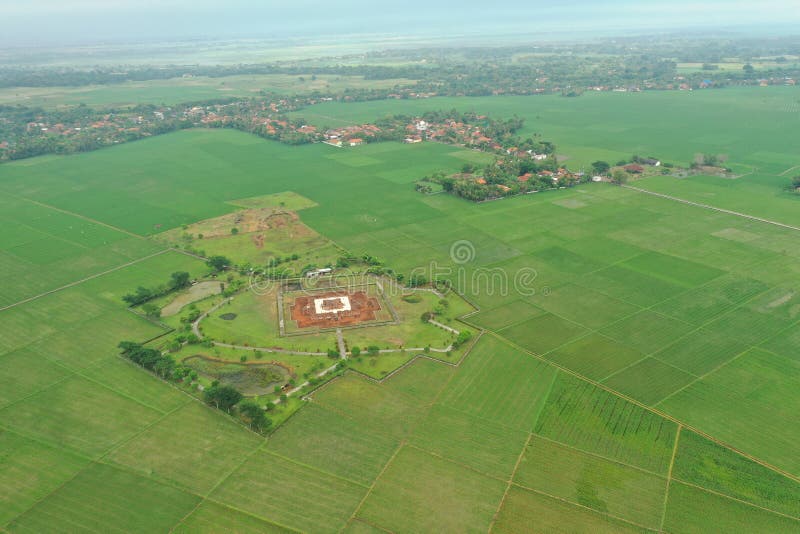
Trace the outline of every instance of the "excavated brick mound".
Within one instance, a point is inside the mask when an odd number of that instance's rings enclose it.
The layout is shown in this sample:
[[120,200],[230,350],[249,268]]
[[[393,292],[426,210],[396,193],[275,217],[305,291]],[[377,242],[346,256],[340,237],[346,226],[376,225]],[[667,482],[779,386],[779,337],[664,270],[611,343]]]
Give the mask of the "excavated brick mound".
[[378,298],[369,296],[365,291],[332,291],[325,293],[318,293],[311,295],[304,295],[296,297],[290,307],[291,319],[295,321],[298,328],[332,328],[356,325],[365,322],[375,321],[381,306]]

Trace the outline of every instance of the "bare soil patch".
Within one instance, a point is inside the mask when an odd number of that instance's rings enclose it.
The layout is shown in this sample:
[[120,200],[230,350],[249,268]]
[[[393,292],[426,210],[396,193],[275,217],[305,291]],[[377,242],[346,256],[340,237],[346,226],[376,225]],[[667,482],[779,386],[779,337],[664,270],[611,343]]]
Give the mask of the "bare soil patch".
[[[365,291],[334,291],[330,292],[298,296],[290,306],[292,320],[296,322],[298,328],[332,328],[355,325],[376,320],[377,313],[382,309],[378,298],[369,296]],[[349,304],[349,309],[342,309],[345,303]],[[321,309],[322,313],[318,313],[318,302]]]

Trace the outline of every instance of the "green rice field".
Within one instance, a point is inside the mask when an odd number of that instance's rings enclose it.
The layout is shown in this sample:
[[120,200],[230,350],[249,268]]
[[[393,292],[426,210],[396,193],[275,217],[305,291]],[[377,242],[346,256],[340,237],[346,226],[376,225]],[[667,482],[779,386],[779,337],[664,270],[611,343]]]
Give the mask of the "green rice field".
[[[800,427],[793,423],[800,407],[800,269],[798,231],[603,183],[473,205],[446,194],[420,195],[412,187],[417,178],[437,170],[455,171],[476,153],[447,145],[381,143],[344,151],[321,145],[289,147],[230,130],[193,130],[74,156],[38,158],[0,165],[0,257],[6,277],[0,292],[0,531],[263,532],[497,532],[542,531],[587,532],[800,532]],[[377,355],[374,373],[347,372],[317,390],[268,437],[260,436],[117,356],[121,339],[150,340],[166,330],[127,309],[121,295],[165,283],[176,270],[199,276],[209,271],[201,259],[171,249],[151,236],[235,211],[234,201],[262,199],[289,191],[307,200],[296,206],[302,222],[339,248],[378,256],[399,273],[434,268],[476,307],[452,298],[446,324],[482,335],[452,358]],[[356,123],[392,112],[458,107],[527,118],[526,128],[554,140],[574,164],[641,153],[679,162],[700,151],[727,151],[736,167],[756,166],[759,171],[740,179],[651,177],[634,185],[785,222],[800,221],[795,197],[779,188],[777,174],[796,164],[797,92],[779,88],[660,94],[430,100],[333,105],[302,111],[311,120],[316,112]],[[243,292],[200,324],[209,337],[254,345],[280,342],[275,297]],[[351,347],[384,338],[444,343],[453,337],[443,330],[411,332],[391,324],[350,334]],[[336,347],[334,332],[297,344],[296,350]],[[451,245],[468,240],[475,256],[464,264],[451,260]],[[422,328],[418,315],[437,299],[397,305]],[[292,355],[299,374],[326,358]],[[212,355],[213,349],[199,346],[182,349],[178,356]]]

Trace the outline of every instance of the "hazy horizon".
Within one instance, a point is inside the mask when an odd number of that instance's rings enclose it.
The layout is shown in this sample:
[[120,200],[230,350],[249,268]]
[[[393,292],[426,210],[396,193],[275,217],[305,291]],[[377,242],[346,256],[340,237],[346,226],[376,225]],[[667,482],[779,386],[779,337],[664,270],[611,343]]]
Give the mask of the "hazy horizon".
[[438,38],[487,34],[515,34],[521,37],[530,36],[529,41],[563,39],[578,40],[605,35],[639,35],[644,32],[664,32],[710,28],[781,34],[792,33],[800,19],[796,0],[705,2],[701,5],[684,0],[657,2],[568,0],[556,6],[549,2],[516,0],[497,6],[473,0],[459,3],[458,7],[416,0],[382,5],[350,0],[322,4],[306,0],[271,2],[254,2],[247,0],[231,0],[222,8],[219,3],[209,0],[111,0],[79,0],[71,2],[52,0],[32,0],[23,4],[3,2],[0,24],[0,47],[34,47],[87,45],[95,43],[129,43],[200,39],[250,39],[328,37],[339,35],[414,35]]

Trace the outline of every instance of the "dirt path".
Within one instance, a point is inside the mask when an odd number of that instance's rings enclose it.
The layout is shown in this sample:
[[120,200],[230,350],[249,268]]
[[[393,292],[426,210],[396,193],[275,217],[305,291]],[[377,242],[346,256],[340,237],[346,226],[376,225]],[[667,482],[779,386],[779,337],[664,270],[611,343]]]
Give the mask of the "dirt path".
[[49,295],[78,285],[92,279],[97,278],[116,271],[144,261],[173,250],[174,249],[168,248],[138,259],[129,262],[99,273],[92,275],[57,288],[25,299],[9,305],[0,308],[0,312],[19,306]]
[[337,328],[336,331],[337,342],[339,350],[340,358],[343,359],[347,359],[347,352],[341,327]]
[[623,188],[651,195],[682,203],[689,205],[719,212],[744,218],[777,226],[797,231],[800,231],[800,227],[798,227],[775,221],[750,215],[705,204],[699,203],[660,193],[644,189],[626,185],[622,185]]
[[461,333],[457,330],[441,323],[430,318],[429,322],[435,326],[455,334],[457,336]]

